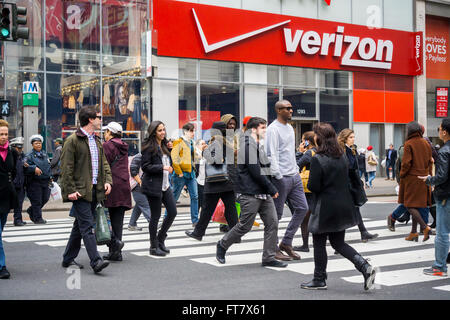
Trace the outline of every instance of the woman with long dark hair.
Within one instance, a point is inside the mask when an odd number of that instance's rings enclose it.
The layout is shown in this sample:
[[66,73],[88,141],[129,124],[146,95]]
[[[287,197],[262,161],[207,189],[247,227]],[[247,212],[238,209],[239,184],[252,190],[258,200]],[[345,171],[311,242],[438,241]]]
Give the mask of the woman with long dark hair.
[[[166,132],[165,125],[160,121],[152,121],[147,129],[148,136],[144,141],[142,147],[142,159],[141,166],[144,173],[142,179],[142,191],[147,197],[150,207],[151,214],[149,227],[150,239],[150,255],[163,256],[171,252],[165,246],[164,242],[167,236],[167,232],[171,226],[177,214],[176,204],[170,184],[169,175],[173,170],[171,163],[170,152],[167,146]],[[161,214],[161,207],[163,203],[166,208],[168,213],[164,218],[161,228],[157,233],[158,224]]]
[[348,164],[343,151],[336,138],[336,134],[332,126],[326,123],[316,123],[313,128],[318,153],[312,158],[309,181],[307,187],[314,193],[314,201],[308,227],[313,236],[314,256],[315,269],[312,281],[300,285],[302,289],[327,289],[326,283],[327,275],[326,271],[327,261],[326,241],[329,240],[333,249],[355,264],[356,269],[364,275],[364,290],[372,289],[376,271],[360,254],[345,242],[345,230],[359,224],[349,187]]
[[430,187],[426,185],[424,181],[417,179],[417,176],[426,176],[432,174],[432,151],[428,142],[424,139],[420,124],[414,121],[407,124],[407,138],[404,147],[404,151],[401,164],[398,203],[403,204],[412,216],[412,226],[411,233],[404,239],[408,241],[418,241],[417,224],[419,223],[423,231],[424,236],[422,241],[427,241],[430,237],[431,229],[423,220],[418,208],[425,208],[431,206],[431,191]]
[[[361,180],[359,176],[358,159],[357,161],[356,152],[353,147],[354,145],[355,137],[354,130],[347,128],[342,130],[339,134],[337,138],[340,146],[344,152],[348,160],[349,168],[349,179],[355,184],[360,184],[361,186],[360,190],[364,193],[364,188]],[[367,230],[362,219],[359,207],[357,205],[355,208],[359,223],[358,222],[358,226],[361,236],[362,242],[366,242],[369,240],[377,238],[379,234],[370,234]]]

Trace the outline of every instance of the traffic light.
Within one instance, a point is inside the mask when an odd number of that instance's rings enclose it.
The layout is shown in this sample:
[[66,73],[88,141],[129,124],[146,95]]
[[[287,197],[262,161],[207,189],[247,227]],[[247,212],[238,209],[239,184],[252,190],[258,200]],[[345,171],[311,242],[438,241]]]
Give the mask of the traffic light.
[[12,11],[12,18],[13,22],[12,35],[13,41],[17,41],[17,39],[28,39],[29,37],[29,28],[25,27],[21,27],[21,25],[26,25],[27,23],[27,8],[25,7],[20,7],[13,4]]
[[11,11],[7,5],[8,4],[2,3],[4,4],[0,4],[1,11],[0,14],[1,14],[0,19],[0,40],[9,40],[11,34],[10,19],[10,13]]

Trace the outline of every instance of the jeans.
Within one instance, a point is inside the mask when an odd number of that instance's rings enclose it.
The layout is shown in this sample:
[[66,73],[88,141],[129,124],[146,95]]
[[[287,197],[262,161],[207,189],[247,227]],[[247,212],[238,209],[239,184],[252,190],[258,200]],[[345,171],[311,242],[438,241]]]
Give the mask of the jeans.
[[436,226],[435,249],[435,262],[433,263],[433,267],[438,268],[443,271],[447,272],[447,267],[446,260],[448,255],[449,249],[450,218],[450,199],[445,199],[447,200],[445,205],[442,204],[442,201],[436,201],[437,210],[436,211]]
[[241,195],[239,199],[241,207],[240,221],[221,239],[221,245],[227,250],[232,244],[237,242],[246,234],[251,230],[257,214],[258,212],[264,224],[264,241],[262,262],[274,261],[277,249],[277,242],[278,220],[273,200],[270,196],[267,200],[258,199],[251,195]]
[[368,183],[371,188],[372,186],[372,182],[375,178],[376,174],[376,171],[371,171],[373,172],[368,172]]
[[146,220],[150,223],[150,219],[151,213],[150,208],[147,197],[145,195],[138,191],[132,191],[133,198],[135,202],[135,207],[134,207],[130,218],[129,225],[130,226],[135,226],[137,225],[137,221],[142,213],[143,213]]
[[[407,208],[402,204],[399,204],[395,210],[393,212],[391,216],[394,220],[396,220],[406,212],[407,212]],[[417,208],[421,215],[421,216],[425,223],[428,223],[429,212],[429,208]]]
[[395,163],[390,161],[391,160],[386,160],[386,177],[389,178],[389,168],[392,168],[392,179],[395,179]]
[[8,212],[4,213],[0,213],[0,269],[5,266],[6,266],[5,252],[4,251],[2,240],[2,233],[7,220]]
[[[161,197],[147,196],[149,205],[150,205],[151,215],[149,227],[150,238],[150,242],[151,248],[158,248],[160,242],[164,242],[164,241],[167,236],[167,232],[171,226],[177,214],[176,202],[173,196],[173,192],[171,188],[170,188],[165,191],[162,191]],[[159,220],[161,216],[161,208],[163,203],[167,210],[167,215],[165,216],[159,233],[157,232],[158,224]]]
[[63,262],[68,263],[72,261],[78,256],[81,246],[81,239],[82,239],[90,260],[91,267],[94,267],[97,261],[101,258],[97,250],[97,246],[94,228],[95,212],[97,205],[95,186],[94,185],[92,195],[92,202],[89,202],[83,199],[73,201],[73,214],[75,218],[73,226],[63,257]]
[[292,246],[292,241],[304,218],[309,208],[307,202],[305,194],[303,190],[303,185],[302,180],[299,174],[292,176],[285,176],[281,179],[272,179],[273,183],[279,192],[279,197],[273,200],[277,211],[277,215],[279,220],[282,218],[285,202],[289,201],[290,206],[293,208],[291,221],[289,223],[282,241],[284,245]]
[[364,170],[360,170],[359,168],[359,171],[360,177],[361,179],[364,174],[365,181],[367,184],[368,180],[368,175],[366,171]]
[[190,206],[191,220],[194,225],[198,222],[198,211],[199,207],[198,200],[198,195],[197,182],[195,178],[189,179],[175,175],[173,175],[173,194],[175,201],[177,201],[185,185],[187,186],[190,197],[191,203],[190,201]]

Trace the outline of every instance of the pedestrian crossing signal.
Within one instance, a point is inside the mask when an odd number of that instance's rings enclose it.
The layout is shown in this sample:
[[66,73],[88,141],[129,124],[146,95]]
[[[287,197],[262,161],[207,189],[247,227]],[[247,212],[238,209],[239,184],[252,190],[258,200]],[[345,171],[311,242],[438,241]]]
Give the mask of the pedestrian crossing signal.
[[19,39],[29,39],[29,28],[22,26],[27,24],[27,8],[18,6],[14,3],[0,3],[0,41],[16,41]]
[[3,40],[8,40],[10,37],[10,14],[11,10],[6,6],[5,5],[7,4],[0,4],[1,8],[0,25],[0,39]]
[[10,116],[10,101],[8,100],[0,100],[0,114],[2,117],[6,117]]

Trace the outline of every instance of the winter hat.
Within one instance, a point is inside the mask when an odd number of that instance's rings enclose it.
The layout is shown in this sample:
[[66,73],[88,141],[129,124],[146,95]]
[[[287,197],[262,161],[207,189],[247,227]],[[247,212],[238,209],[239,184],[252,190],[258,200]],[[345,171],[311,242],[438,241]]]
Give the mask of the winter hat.
[[243,125],[246,126],[248,122],[252,117],[250,116],[246,116],[243,120]]
[[222,121],[217,121],[215,122],[214,122],[211,128],[212,129],[213,129],[221,131],[222,135],[225,135],[227,127],[227,125]]
[[373,148],[370,144],[367,148],[368,151],[371,151]]

